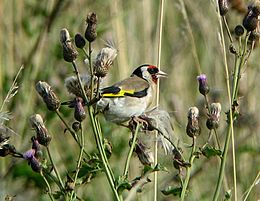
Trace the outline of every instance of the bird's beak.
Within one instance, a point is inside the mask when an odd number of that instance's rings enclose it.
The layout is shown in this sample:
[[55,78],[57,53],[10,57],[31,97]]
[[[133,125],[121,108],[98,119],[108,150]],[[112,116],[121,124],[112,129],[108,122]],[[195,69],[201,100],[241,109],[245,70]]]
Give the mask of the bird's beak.
[[162,77],[167,77],[168,76],[167,73],[163,72],[164,71],[159,70],[158,74],[157,72],[156,75],[157,78]]

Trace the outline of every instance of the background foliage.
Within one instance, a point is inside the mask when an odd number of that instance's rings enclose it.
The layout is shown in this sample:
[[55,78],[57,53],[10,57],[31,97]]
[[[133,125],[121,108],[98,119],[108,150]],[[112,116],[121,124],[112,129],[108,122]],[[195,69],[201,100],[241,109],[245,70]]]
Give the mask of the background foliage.
[[[63,61],[61,48],[59,40],[59,32],[64,27],[68,28],[72,36],[79,32],[84,33],[86,14],[93,10],[98,16],[98,38],[93,45],[95,55],[104,44],[106,40],[112,40],[117,46],[119,53],[113,67],[105,81],[104,85],[112,83],[128,76],[135,67],[144,63],[156,64],[159,1],[143,0],[122,1],[84,0],[47,0],[40,1],[28,0],[1,0],[0,5],[0,97],[3,101],[19,68],[22,64],[24,68],[18,79],[19,90],[17,95],[6,105],[5,111],[11,111],[12,119],[6,124],[20,135],[11,137],[11,141],[18,150],[25,151],[30,147],[30,139],[33,134],[28,123],[28,119],[34,112],[44,115],[45,123],[53,137],[50,147],[57,165],[64,175],[75,166],[77,150],[74,142],[70,136],[63,133],[64,126],[52,113],[46,110],[45,106],[39,98],[34,88],[36,81],[41,80],[49,82],[62,100],[68,100],[69,96],[64,87],[64,80],[67,76],[72,75],[72,67]],[[183,142],[192,143],[185,133],[188,108],[194,105],[203,110],[203,97],[198,93],[196,76],[200,73],[196,69],[198,65],[207,76],[211,88],[210,97],[222,103],[221,125],[218,134],[223,145],[226,126],[226,117],[224,113],[228,110],[228,106],[223,59],[219,38],[219,28],[214,1],[196,0],[184,0],[192,32],[192,39],[188,28],[187,19],[184,18],[179,1],[172,1],[168,0],[165,4],[161,66],[162,70],[168,73],[169,77],[161,81],[160,106],[165,109],[171,114],[176,136]],[[236,123],[235,132],[237,179],[238,197],[242,196],[252,183],[260,168],[259,147],[260,140],[258,132],[260,108],[257,103],[260,98],[259,88],[260,84],[259,75],[259,47],[257,46],[252,53],[251,57],[242,73],[239,95],[239,100],[241,116]],[[38,175],[32,172],[26,162],[7,157],[0,160],[0,199],[3,200],[6,195],[16,195],[15,200],[44,200],[48,198],[43,193],[44,183]],[[192,173],[188,200],[210,200],[214,191],[218,173],[218,162],[216,158],[208,159],[201,157],[196,163]],[[113,144],[113,154],[110,160],[113,168],[118,175],[127,153],[129,132],[103,120],[102,123],[105,136]],[[79,194],[87,200],[112,200],[111,190],[104,185],[99,185],[108,182],[102,173],[90,183],[84,186]],[[159,162],[168,167],[168,172],[159,172],[159,190],[163,189],[169,185],[176,185],[175,176],[177,172],[172,165],[172,157],[162,155]],[[237,24],[241,24],[244,14],[241,10],[232,9],[227,16],[231,31]],[[225,190],[233,189],[231,154],[226,167],[226,179],[224,183]],[[131,162],[129,178],[134,178],[143,168],[136,156]],[[85,131],[87,136],[86,149],[89,153],[96,150],[91,129]],[[197,144],[202,144],[207,140],[208,132],[204,125],[206,112],[201,114],[202,132]],[[145,188],[143,193],[138,195],[138,200],[151,200],[153,186],[149,184]],[[73,111],[65,109],[62,111],[67,120],[73,122]],[[256,200],[260,198],[259,192],[254,188],[248,200]],[[159,194],[159,200],[173,200],[178,198]],[[84,71],[85,65],[82,60],[83,57],[78,59],[80,71]],[[233,67],[234,61],[232,54],[228,54],[228,64]],[[195,46],[197,52],[198,62],[194,56],[192,50]]]

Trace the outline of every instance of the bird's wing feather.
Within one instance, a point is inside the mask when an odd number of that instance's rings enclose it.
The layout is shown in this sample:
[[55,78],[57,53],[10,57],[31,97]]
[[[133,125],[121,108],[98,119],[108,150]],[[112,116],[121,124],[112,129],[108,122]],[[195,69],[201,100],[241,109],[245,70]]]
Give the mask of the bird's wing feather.
[[149,87],[149,83],[145,80],[136,76],[133,76],[128,78],[109,87],[103,88],[101,91],[102,98],[103,97],[112,97],[110,98],[117,97],[121,97],[128,96],[141,98],[147,95],[147,91]]

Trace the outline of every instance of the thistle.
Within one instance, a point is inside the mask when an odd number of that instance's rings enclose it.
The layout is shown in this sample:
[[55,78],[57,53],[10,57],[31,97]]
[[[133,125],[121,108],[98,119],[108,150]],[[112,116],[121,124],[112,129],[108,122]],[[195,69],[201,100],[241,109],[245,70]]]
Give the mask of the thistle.
[[40,144],[44,146],[48,146],[52,138],[49,134],[47,129],[44,124],[41,115],[37,114],[30,116],[30,122],[33,129],[35,129],[36,133],[36,138]]
[[60,32],[60,40],[63,50],[63,56],[64,60],[68,62],[72,62],[77,58],[78,54],[78,53],[71,41],[69,32],[68,31],[66,28],[63,28]]
[[197,75],[197,79],[199,83],[199,91],[202,95],[206,96],[205,95],[209,93],[209,89],[210,90],[207,82],[207,78],[205,74],[202,74],[198,76]]
[[97,23],[97,17],[96,13],[92,12],[87,15],[86,24],[87,22],[87,27],[85,33],[85,37],[89,42],[93,42],[96,39],[97,35],[96,29]]
[[199,118],[199,111],[197,107],[190,107],[188,111],[188,122],[186,128],[186,132],[188,136],[193,138],[194,137],[200,135]]
[[48,83],[40,81],[36,84],[36,89],[39,94],[43,99],[47,106],[47,107],[50,111],[54,111],[58,109],[60,106],[60,101],[56,95],[51,88],[51,87]]
[[221,104],[219,103],[212,103],[210,106],[209,111],[211,112],[208,115],[208,120],[207,118],[206,124],[207,128],[211,130],[212,129],[217,129],[219,125],[221,109]]
[[101,49],[96,58],[94,64],[94,72],[97,77],[105,77],[107,74],[110,68],[113,63],[113,62],[117,55],[117,50],[111,46],[112,47],[106,47]]

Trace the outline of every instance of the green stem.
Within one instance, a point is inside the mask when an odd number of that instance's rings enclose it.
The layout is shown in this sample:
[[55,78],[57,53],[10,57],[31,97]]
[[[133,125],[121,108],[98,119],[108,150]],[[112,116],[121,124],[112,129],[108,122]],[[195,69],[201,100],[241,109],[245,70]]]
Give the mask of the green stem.
[[191,172],[191,168],[193,164],[193,162],[196,156],[194,154],[196,146],[196,141],[194,136],[193,140],[193,144],[190,157],[189,159],[190,167],[187,167],[186,170],[186,175],[184,183],[182,187],[181,197],[181,201],[184,201],[185,196],[188,185],[190,178]]
[[61,185],[62,189],[60,190],[64,190],[64,185],[62,181],[59,173],[52,158],[50,151],[48,146],[46,146],[47,152],[51,163],[57,178],[58,178],[59,184]]
[[[239,54],[239,58],[236,58],[235,67],[235,69],[233,81],[233,86],[232,99],[231,97],[231,93],[229,83],[229,76],[226,58],[225,44],[223,30],[221,22],[220,21],[221,37],[225,64],[227,83],[227,88],[229,99],[230,108],[229,111],[229,125],[226,137],[225,142],[224,148],[221,160],[221,164],[219,172],[218,180],[213,199],[213,201],[217,201],[219,196],[220,190],[224,176],[225,167],[230,140],[231,136],[232,138],[232,146],[233,168],[233,173],[235,201],[237,200],[236,178],[236,172],[235,151],[234,138],[233,123],[233,107],[232,107],[234,102],[237,98],[238,87],[240,76],[240,71],[245,61],[246,57],[246,52],[247,42],[249,37],[249,33],[247,33],[244,43],[242,55],[240,50]],[[218,3],[217,0],[216,3]]]
[[[99,135],[98,134],[100,142],[102,145],[103,143],[103,137],[100,124],[97,118],[95,117],[94,117],[97,127]],[[107,157],[105,151],[103,147],[102,151],[106,162],[111,175],[114,181],[115,181],[115,178],[113,172],[111,168]],[[94,108],[93,110],[95,111]]]
[[48,181],[42,172],[40,172],[41,175],[45,182],[48,189],[48,192],[47,192],[51,200],[52,201],[54,201],[54,197],[53,199],[51,188]]
[[[74,179],[74,185],[73,185],[75,188],[77,179],[81,164],[83,154],[85,142],[83,130],[82,125],[81,123],[80,138],[81,136],[81,146],[80,153],[78,158],[76,167],[76,171]],[[71,194],[70,200],[72,200],[74,193],[75,195],[75,189]]]
[[230,42],[233,43],[232,35],[231,34],[228,26],[227,21],[225,16],[223,16],[223,19],[225,27],[227,31]]
[[128,153],[125,165],[123,177],[124,176],[126,179],[128,175],[128,173],[130,162],[131,156],[132,158],[133,151],[136,145],[137,136],[140,126],[139,122],[137,122],[137,124],[134,134],[132,143]]
[[90,118],[91,124],[92,122],[92,127],[93,131],[97,146],[98,150],[100,154],[101,158],[104,168],[104,170],[111,188],[117,201],[121,201],[121,200],[116,189],[115,190],[115,186],[114,182],[113,177],[108,166],[107,160],[106,159],[104,147],[103,147],[100,135],[98,128],[98,126],[94,116],[94,111],[92,106],[89,106],[88,110]]
[[74,139],[78,144],[81,148],[81,146],[79,142],[78,143],[77,135],[75,133],[70,127],[61,115],[59,111],[57,110],[55,111],[58,116],[65,126],[66,128],[71,134]]
[[249,188],[247,192],[243,201],[246,201],[249,196],[250,193],[255,185],[256,185],[257,181],[258,180],[259,180],[260,175],[260,171],[258,171],[258,173],[255,179],[252,184]]
[[94,87],[94,71],[93,69],[91,55],[92,51],[91,42],[89,42],[89,56],[88,60],[89,58],[89,63],[90,73],[92,80],[91,78],[91,83],[90,87],[91,91],[90,96],[90,101],[93,97]]
[[[82,146],[78,140],[78,138],[76,134],[69,126],[61,115],[57,109],[56,113],[59,117],[61,121],[62,121],[66,128],[71,134],[73,138],[80,148],[81,150],[82,148]],[[90,154],[88,153],[83,149],[84,154],[89,157],[90,157]]]

